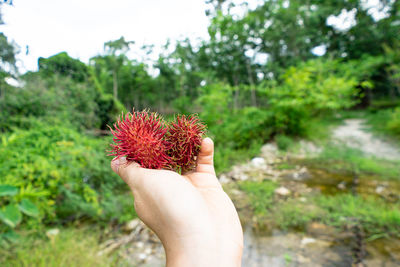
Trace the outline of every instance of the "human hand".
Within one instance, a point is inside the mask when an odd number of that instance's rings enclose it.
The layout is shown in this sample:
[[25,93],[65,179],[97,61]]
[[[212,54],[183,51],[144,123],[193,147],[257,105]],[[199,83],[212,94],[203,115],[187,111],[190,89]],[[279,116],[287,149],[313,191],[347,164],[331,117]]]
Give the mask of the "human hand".
[[240,266],[243,246],[243,233],[237,212],[231,200],[223,190],[215,174],[213,163],[214,144],[210,138],[204,138],[197,161],[197,167],[194,172],[181,175],[173,171],[148,169],[142,168],[136,163],[127,164],[124,158],[111,161],[111,167],[129,186],[134,196],[134,203],[135,209],[140,219],[155,232],[163,244],[166,254],[167,266]]

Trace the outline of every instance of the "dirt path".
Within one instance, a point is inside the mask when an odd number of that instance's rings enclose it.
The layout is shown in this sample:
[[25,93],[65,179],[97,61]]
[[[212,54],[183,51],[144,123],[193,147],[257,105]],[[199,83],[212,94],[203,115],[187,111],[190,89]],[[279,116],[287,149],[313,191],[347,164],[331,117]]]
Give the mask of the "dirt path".
[[380,139],[368,132],[364,129],[365,125],[365,120],[361,119],[348,119],[344,121],[345,124],[336,128],[333,132],[333,138],[340,141],[344,143],[349,147],[358,149],[367,154],[373,156],[380,158],[392,160],[400,160],[400,148],[393,145]]

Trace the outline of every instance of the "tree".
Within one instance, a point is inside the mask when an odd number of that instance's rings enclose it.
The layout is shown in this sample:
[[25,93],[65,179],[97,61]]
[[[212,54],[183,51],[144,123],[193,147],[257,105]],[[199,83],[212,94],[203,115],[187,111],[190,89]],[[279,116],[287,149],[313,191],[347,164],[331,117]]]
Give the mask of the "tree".
[[[16,63],[16,59],[15,55],[18,53],[16,44],[9,42],[8,38],[3,34],[5,33],[0,32],[0,98],[4,97],[5,92],[4,88],[8,85],[4,80],[8,77],[14,77],[17,72]],[[2,20],[1,13],[1,9],[0,10],[0,25],[4,24]],[[0,7],[1,8],[1,4]]]
[[113,81],[113,94],[116,99],[118,99],[118,72],[121,67],[126,59],[126,54],[129,50],[129,46],[135,42],[131,41],[125,41],[124,37],[113,41],[109,41],[104,44],[104,48],[106,55],[104,58],[106,62],[110,65],[112,73]]
[[77,59],[71,58],[66,52],[62,52],[48,58],[44,58],[40,57],[38,61],[39,67],[39,72],[43,74],[46,77],[52,76],[56,73],[62,76],[67,76],[78,82],[82,82],[86,80],[89,76],[88,67],[82,62]]

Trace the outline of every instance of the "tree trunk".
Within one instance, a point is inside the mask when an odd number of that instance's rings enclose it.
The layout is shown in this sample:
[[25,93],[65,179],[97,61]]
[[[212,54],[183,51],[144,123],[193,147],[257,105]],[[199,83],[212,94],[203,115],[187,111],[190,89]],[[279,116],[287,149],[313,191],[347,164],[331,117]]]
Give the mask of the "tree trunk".
[[136,110],[140,110],[140,96],[138,91],[135,95],[134,93],[134,107]]
[[113,94],[114,98],[118,100],[118,86],[117,73],[115,69],[113,72]]
[[247,65],[246,63],[248,78],[251,88],[251,102],[253,107],[257,106],[256,97],[255,83],[254,82],[251,71],[251,68],[249,60],[246,60]]

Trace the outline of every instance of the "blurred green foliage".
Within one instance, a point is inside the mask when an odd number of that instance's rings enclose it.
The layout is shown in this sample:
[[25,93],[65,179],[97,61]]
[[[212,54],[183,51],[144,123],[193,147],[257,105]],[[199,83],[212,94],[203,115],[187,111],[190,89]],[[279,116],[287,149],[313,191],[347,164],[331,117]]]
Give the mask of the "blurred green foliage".
[[90,229],[62,229],[59,234],[54,236],[50,239],[43,237],[34,237],[27,235],[22,235],[20,238],[21,241],[7,249],[0,250],[0,265],[5,267],[26,266],[38,266],[42,267],[47,266],[51,267],[66,266],[83,266],[87,267],[102,266],[122,266],[117,264],[118,258],[114,259],[103,255],[97,255],[100,248],[98,242],[100,235],[99,229],[91,227]]
[[127,210],[126,205],[131,206],[132,202],[121,201],[117,207],[111,206],[108,202],[114,203],[121,198],[113,196],[125,192],[122,181],[111,171],[106,153],[108,148],[109,138],[102,139],[90,138],[65,125],[49,125],[45,123],[39,123],[27,130],[21,129],[2,136],[0,150],[0,159],[2,163],[0,170],[1,184],[6,184],[18,187],[20,192],[14,197],[18,199],[28,198],[40,208],[40,220],[44,222],[67,221],[83,217],[99,220],[119,219]]
[[277,145],[280,150],[287,151],[292,145],[293,147],[294,142],[291,138],[285,135],[279,135],[275,137],[275,140]]
[[319,195],[300,201],[296,198],[290,197],[283,199],[274,196],[274,190],[279,186],[276,182],[268,181],[257,182],[251,181],[247,181],[239,183],[239,188],[245,192],[248,197],[248,201],[251,206],[259,224],[270,223],[284,230],[291,229],[296,229],[305,230],[307,226],[310,222],[319,222],[336,227],[339,229],[348,228],[356,225],[361,227],[368,237],[372,237],[376,235],[383,236],[400,235],[400,216],[399,203],[389,203],[376,196],[362,197],[364,196],[357,196],[347,193],[332,195]]
[[387,129],[395,135],[400,139],[400,107],[398,108],[396,108],[391,114],[391,116],[388,122],[387,123]]
[[245,192],[249,196],[250,202],[255,214],[261,215],[265,215],[272,207],[274,196],[274,192],[278,185],[274,182],[266,180],[261,182],[244,181],[239,184],[239,188]]

